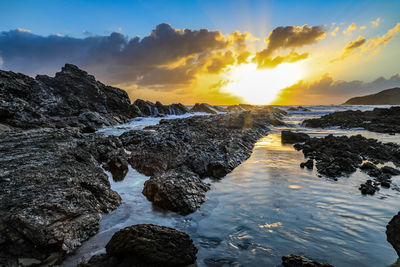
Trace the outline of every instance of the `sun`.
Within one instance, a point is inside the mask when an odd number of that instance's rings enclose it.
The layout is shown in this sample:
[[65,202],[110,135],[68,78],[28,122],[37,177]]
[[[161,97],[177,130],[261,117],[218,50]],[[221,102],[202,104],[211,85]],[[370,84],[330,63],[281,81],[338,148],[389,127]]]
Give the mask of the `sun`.
[[294,84],[305,77],[305,69],[302,61],[292,63],[283,63],[272,69],[258,69],[256,63],[249,63],[236,66],[227,73],[229,82],[221,89],[226,92],[242,97],[246,103],[258,105],[268,104],[273,102],[280,90]]

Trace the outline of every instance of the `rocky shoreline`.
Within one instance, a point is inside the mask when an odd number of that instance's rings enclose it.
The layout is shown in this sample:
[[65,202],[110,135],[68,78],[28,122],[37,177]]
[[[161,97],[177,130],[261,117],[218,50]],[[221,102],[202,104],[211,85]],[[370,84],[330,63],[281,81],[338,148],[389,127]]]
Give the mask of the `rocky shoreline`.
[[[54,78],[39,75],[34,79],[24,75],[0,70],[0,153],[0,195],[0,264],[8,266],[52,265],[63,263],[63,259],[98,231],[101,214],[109,212],[121,204],[121,197],[110,188],[108,178],[101,167],[111,172],[115,180],[123,179],[128,169],[128,163],[141,172],[152,177],[146,183],[143,192],[149,200],[161,207],[185,214],[195,211],[205,199],[205,194],[209,187],[202,178],[222,178],[250,156],[254,143],[268,133],[268,125],[281,125],[280,119],[286,112],[273,108],[260,108],[244,105],[234,106],[229,114],[222,108],[199,103],[190,110],[181,104],[166,105],[137,100],[132,105],[125,91],[100,83],[91,75],[73,65],[66,64]],[[157,116],[182,114],[195,111],[213,113],[213,115],[173,120],[162,120],[159,125],[125,133],[120,138],[94,133],[98,128],[123,123],[139,116]],[[181,234],[168,230],[168,237]],[[184,258],[178,255],[177,260]]]
[[365,111],[363,112],[359,110],[355,111],[352,110],[336,112],[322,116],[320,118],[304,120],[303,125],[307,127],[316,128],[323,128],[337,126],[344,128],[363,128],[373,132],[393,134],[400,133],[400,107],[396,106],[388,108],[376,108],[371,111]]

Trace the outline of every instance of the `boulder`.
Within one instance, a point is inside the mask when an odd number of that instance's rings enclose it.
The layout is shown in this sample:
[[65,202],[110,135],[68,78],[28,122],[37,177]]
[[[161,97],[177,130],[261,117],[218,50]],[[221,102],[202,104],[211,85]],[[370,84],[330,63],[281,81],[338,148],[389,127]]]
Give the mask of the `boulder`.
[[190,110],[190,112],[199,112],[212,114],[216,114],[221,111],[217,108],[208,104],[204,103],[196,103]]
[[97,255],[92,257],[88,263],[82,263],[78,266],[85,267],[89,267],[93,266],[102,267],[114,266],[118,267],[127,266],[137,267],[142,266],[187,266],[196,262],[196,256],[198,249],[194,246],[193,242],[187,234],[168,227],[149,224],[140,224],[127,227],[115,233],[106,246],[106,254]]
[[150,116],[171,115],[180,115],[184,114],[188,112],[188,109],[182,104],[177,104],[165,105],[161,104],[158,100],[155,104],[149,101],[145,101],[140,99],[137,99],[134,103],[135,107],[136,105],[140,111],[143,115],[144,116]]
[[386,227],[386,232],[387,240],[393,247],[397,253],[400,258],[400,211],[398,214],[393,217]]
[[296,255],[292,254],[290,254],[282,257],[282,265],[286,267],[333,267],[333,266],[327,263],[321,263],[314,260],[311,260],[303,256]]
[[304,142],[310,139],[310,136],[304,133],[293,132],[288,130],[285,130],[281,132],[281,137],[282,143],[287,143],[291,144],[295,143]]

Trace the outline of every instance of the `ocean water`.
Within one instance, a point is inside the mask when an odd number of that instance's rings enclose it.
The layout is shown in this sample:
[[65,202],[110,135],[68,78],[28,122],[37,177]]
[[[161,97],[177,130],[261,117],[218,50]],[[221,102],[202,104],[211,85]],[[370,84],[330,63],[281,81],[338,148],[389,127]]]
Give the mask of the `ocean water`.
[[286,129],[305,132],[313,136],[321,137],[328,134],[341,135],[350,135],[359,134],[386,142],[400,143],[400,135],[391,135],[374,133],[359,129],[312,129],[301,126],[301,121],[307,118],[317,117],[338,110],[357,109],[366,110],[374,108],[370,106],[307,106],[311,112],[290,112],[284,119],[288,126],[272,128],[270,133],[257,142],[250,158],[221,180],[210,181],[212,188],[207,194],[208,199],[198,211],[187,216],[182,216],[154,207],[141,193],[144,182],[149,178],[131,169],[123,181],[115,182],[110,178],[112,188],[121,194],[123,201],[121,206],[109,214],[105,214],[101,220],[99,233],[83,244],[81,248],[67,259],[63,266],[74,266],[82,259],[104,251],[104,247],[114,233],[123,227],[140,223],[150,223],[169,226],[188,233],[199,248],[197,266],[280,266],[282,255],[291,253],[304,255],[310,258],[327,262],[336,266],[388,266],[396,262],[397,254],[386,240],[386,225],[400,209],[400,176],[393,177],[393,187],[389,189],[382,189],[373,196],[363,196],[358,189],[359,185],[367,180],[368,176],[358,171],[348,177],[342,177],[335,181],[331,179],[318,177],[315,170],[300,169],[299,165],[304,159],[302,152],[297,151],[290,145],[282,145],[280,138],[280,130]]

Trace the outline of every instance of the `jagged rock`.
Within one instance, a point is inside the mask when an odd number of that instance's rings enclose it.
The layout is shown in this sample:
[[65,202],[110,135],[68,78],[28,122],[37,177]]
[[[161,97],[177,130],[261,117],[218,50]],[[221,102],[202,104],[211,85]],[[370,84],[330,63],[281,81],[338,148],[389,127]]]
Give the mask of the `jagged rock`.
[[303,256],[296,255],[292,254],[290,254],[282,257],[282,262],[283,266],[288,267],[333,267],[333,266],[327,263],[321,263],[314,260],[311,260]]
[[122,181],[126,175],[128,171],[128,162],[125,156],[118,155],[114,155],[116,156],[113,156],[103,165],[104,169],[105,169],[111,172],[114,181]]
[[218,108],[216,106],[212,106],[208,104],[204,103],[196,103],[190,110],[190,112],[200,112],[212,114],[216,114],[222,111]]
[[113,125],[128,121],[130,118],[138,116],[137,107],[131,104],[128,96],[126,92],[120,89],[105,85],[98,81],[91,75],[75,66],[70,64],[66,64],[61,71],[56,73],[55,77],[51,77],[44,75],[39,75],[34,79],[23,74],[0,70],[0,123],[26,129],[40,127],[52,127],[61,128],[69,126],[83,128],[87,127],[98,128],[105,125]]
[[91,141],[74,129],[59,130],[43,128],[23,131],[10,132],[0,137],[0,185],[0,265],[7,261],[10,266],[18,266],[18,261],[26,263],[45,263],[52,264],[59,263],[67,253],[71,253],[84,241],[97,232],[101,213],[111,211],[119,205],[121,200],[118,194],[111,190],[107,175],[101,170],[97,159],[101,153],[95,152],[91,153]]
[[[178,212],[185,213],[193,211],[193,207],[197,208],[204,200],[203,195],[207,189],[199,178],[209,177],[214,178],[221,178],[231,171],[251,155],[253,144],[268,132],[268,125],[281,123],[274,112],[264,111],[258,111],[223,114],[211,116],[195,116],[183,119],[169,120],[161,120],[160,124],[137,131],[132,131],[122,134],[120,137],[127,150],[131,151],[129,162],[137,170],[149,176],[153,176],[145,185],[143,192],[151,201],[164,207]],[[186,194],[185,202],[179,203],[176,199],[184,193]],[[159,193],[155,198],[153,193],[155,189],[161,192],[168,192],[168,195]],[[181,177],[179,183],[175,177]]]
[[186,169],[180,170],[173,169],[161,174],[152,176],[149,180],[145,182],[143,193],[149,201],[162,208],[178,212],[184,215],[194,212],[206,199],[206,193],[210,187],[201,180],[198,175]]
[[384,166],[380,169],[382,173],[384,173],[389,174],[394,176],[396,175],[400,175],[400,170],[387,166]]
[[302,144],[295,144],[295,148],[298,150],[302,150],[304,155],[311,159],[315,159],[318,172],[329,177],[337,177],[350,174],[357,170],[360,167],[367,171],[367,173],[377,178],[381,174],[381,170],[371,165],[374,165],[366,162],[362,167],[361,165],[364,159],[376,163],[394,162],[393,163],[400,166],[400,147],[393,143],[386,143],[384,144],[374,139],[368,139],[360,135],[348,137],[346,136],[337,136],[329,135],[323,138],[312,138]]
[[367,130],[375,132],[384,133],[400,133],[400,107],[395,106],[388,108],[376,108],[371,111],[353,111],[351,110],[347,111],[335,112],[331,114],[326,115],[316,119],[310,119],[303,121],[303,125],[308,127],[319,128],[323,128],[335,126],[339,126],[342,128],[356,128],[361,127]]
[[293,132],[288,130],[285,130],[281,132],[281,139],[282,143],[287,143],[291,144],[295,143],[304,142],[310,139],[310,136],[304,133]]
[[387,240],[393,247],[397,253],[400,258],[400,211],[398,214],[393,217],[386,227],[386,232]]
[[300,164],[301,169],[302,168],[306,167],[308,169],[313,169],[314,163],[315,162],[311,159],[307,160],[307,161]]
[[308,112],[311,110],[306,108],[305,108],[301,106],[297,106],[299,107],[291,107],[287,110],[290,111],[299,111]]
[[365,183],[360,185],[359,190],[360,190],[362,194],[367,194],[372,195],[376,194],[374,193],[379,190],[379,187],[371,180],[367,180]]
[[164,105],[157,101],[155,104],[149,101],[145,101],[140,99],[137,99],[134,103],[134,105],[138,107],[142,114],[146,116],[168,115],[179,115],[184,114],[188,112],[188,109],[182,104],[178,104]]
[[187,234],[168,227],[149,224],[140,224],[127,227],[115,233],[106,246],[106,254],[97,255],[91,258],[88,263],[83,263],[78,266],[83,267],[115,267],[129,266],[134,267],[147,266],[151,267],[160,266],[186,266],[195,263],[198,249],[194,246],[193,242]]

